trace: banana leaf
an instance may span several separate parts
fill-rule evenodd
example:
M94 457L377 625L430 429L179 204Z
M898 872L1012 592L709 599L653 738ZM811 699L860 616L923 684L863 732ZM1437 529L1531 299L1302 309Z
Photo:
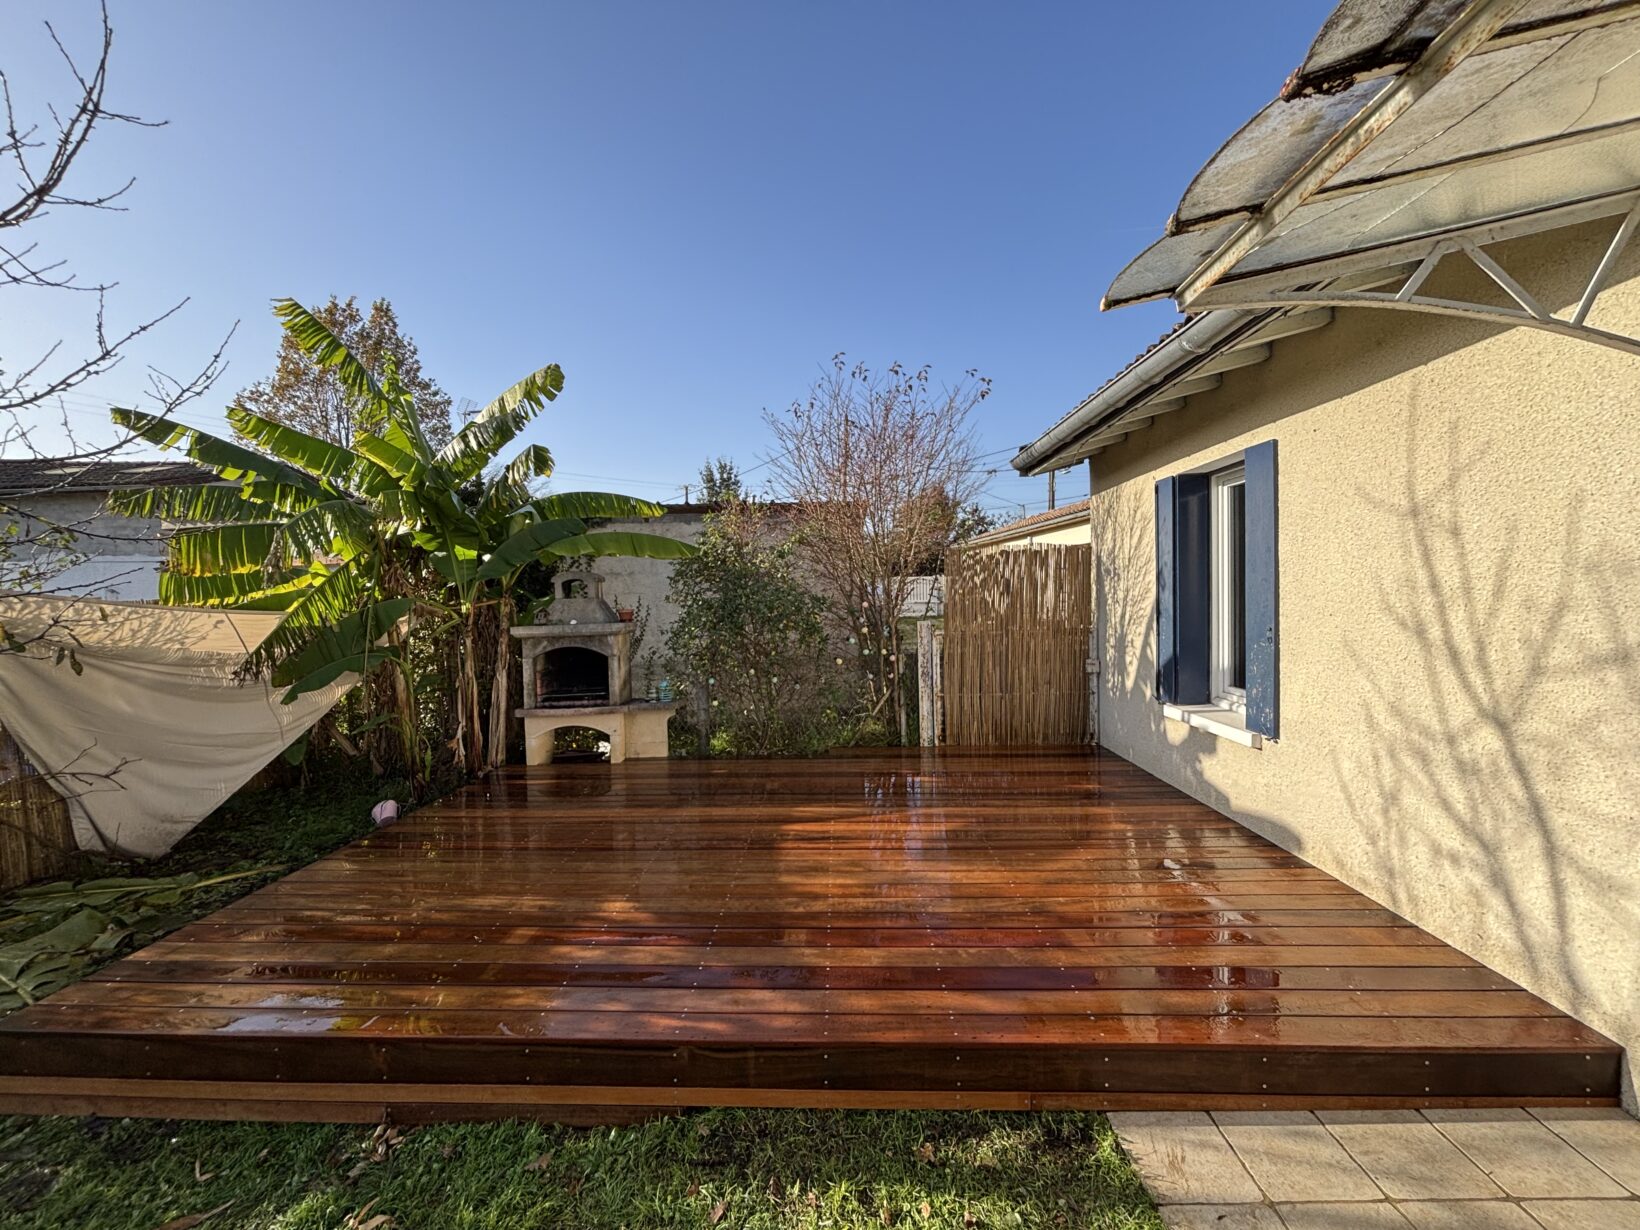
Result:
M113 408L110 413L113 422L130 430L139 437L167 450L181 448L190 458L230 479L259 477L290 485L313 494L322 494L324 489L318 481L297 467L290 466L245 447L159 415L129 408Z
M403 659L398 649L390 647L383 647L329 662L306 675L293 684L281 699L284 704L293 703L299 696L328 686L347 673L355 673L362 677L379 664L386 662L398 662Z
M687 558L697 554L697 548L689 543L659 535L636 532L591 532L553 542L546 552L551 555L564 558L583 555L598 556L617 556L674 560Z
M267 565L283 526L277 522L250 522L184 530L177 533L170 539L168 569L178 573L199 576L228 572L259 572Z
M227 410L227 418L243 435L281 459L322 477L339 480L368 494L396 485L395 476L359 453L265 417L239 405Z
M566 539L585 536L585 523L576 518L557 518L530 523L509 536L477 570L477 580L490 580L504 577L536 559L553 544Z
M564 375L558 364L550 364L527 376L489 403L440 450L434 460L446 467L461 481L479 475L500 450L518 434L564 388Z
M660 505L647 500L618 494L601 492L570 492L544 496L532 502L534 508L542 518L572 517L585 520L617 518L655 518L664 515L665 509Z
M320 366L334 369L344 389L358 401L386 409L386 400L382 388L366 367L351 352L318 318L293 299L284 299L276 302L273 311L285 330L302 350Z

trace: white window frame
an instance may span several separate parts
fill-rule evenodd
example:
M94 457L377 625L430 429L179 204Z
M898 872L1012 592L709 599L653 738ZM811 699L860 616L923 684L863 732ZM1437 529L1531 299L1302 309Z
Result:
M1210 583L1211 629L1209 671L1210 695L1213 706L1245 716L1246 693L1244 688L1234 687L1228 683L1230 653L1229 640L1234 621L1230 605L1230 590L1225 581L1232 565L1233 551L1227 530L1231 520L1228 515L1230 492L1236 486L1245 487L1246 473L1241 463L1212 474L1210 483L1211 578Z

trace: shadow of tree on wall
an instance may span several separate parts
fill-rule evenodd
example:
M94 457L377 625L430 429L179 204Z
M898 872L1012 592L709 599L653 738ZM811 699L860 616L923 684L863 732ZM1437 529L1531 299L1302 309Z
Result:
M1365 627L1387 624L1391 636L1348 645L1359 695L1341 711L1362 733L1336 743L1332 757L1337 786L1394 908L1435 926L1465 915L1491 921L1485 958L1577 1015L1633 1036L1640 1020L1612 1021L1611 1004L1640 1004L1640 971L1630 971L1626 988L1595 987L1585 962L1602 944L1627 944L1640 927L1633 852L1599 846L1599 834L1621 832L1621 823L1591 824L1596 808L1630 808L1640 793L1630 723L1607 720L1610 705L1627 707L1640 689L1640 638L1628 617L1637 578L1634 561L1613 559L1599 539L1603 520L1582 501L1555 515L1537 507L1527 487L1503 524L1489 519L1474 497L1510 473L1491 441L1477 439L1457 411L1445 418L1420 408L1414 396L1406 413L1404 474L1398 492L1364 482L1353 494L1365 511L1387 520L1402 546L1398 567L1380 574ZM1445 430L1444 460L1432 464L1428 431Z

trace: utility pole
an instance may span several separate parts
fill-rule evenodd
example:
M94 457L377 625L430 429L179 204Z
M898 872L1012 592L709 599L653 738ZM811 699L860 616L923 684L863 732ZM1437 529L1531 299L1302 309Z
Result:
M1048 479L1048 510L1053 511L1056 507L1056 471L1050 470L1047 475Z

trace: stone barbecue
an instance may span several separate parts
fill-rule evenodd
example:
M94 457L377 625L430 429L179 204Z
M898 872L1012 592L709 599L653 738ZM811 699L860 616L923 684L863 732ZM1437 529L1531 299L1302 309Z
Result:
M536 623L513 627L510 633L521 641L522 707L516 711L524 721L526 764L537 765L551 763L555 732L567 728L591 728L608 736L611 764L630 758L664 758L667 754L667 722L677 705L632 699L631 625L603 599L603 577L582 569L571 569L554 577L554 597Z

